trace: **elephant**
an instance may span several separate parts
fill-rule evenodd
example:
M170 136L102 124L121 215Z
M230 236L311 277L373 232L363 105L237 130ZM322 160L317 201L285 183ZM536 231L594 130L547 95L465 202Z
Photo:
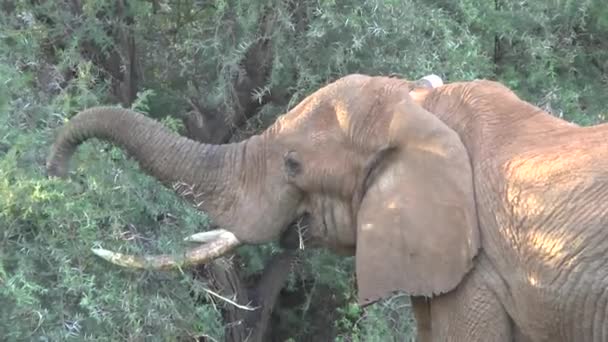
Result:
M332 250L354 256L358 301L363 307L401 290L411 296L420 341L608 341L608 228L608 169L607 126L581 127L562 120L525 101L499 82L484 79L446 83L434 74L413 82L399 77L348 74L311 93L261 133L239 142L219 145L202 144L170 132L163 125L132 110L99 106L81 111L69 121L56 138L47 161L48 176L67 177L69 160L79 144L93 137L118 144L139 163L141 169L209 215L219 228L185 237L197 245L180 258L163 255L132 256L96 248L92 252L113 263L130 268L166 269L208 262L244 244L259 244L279 239L295 221L307 217L311 238Z

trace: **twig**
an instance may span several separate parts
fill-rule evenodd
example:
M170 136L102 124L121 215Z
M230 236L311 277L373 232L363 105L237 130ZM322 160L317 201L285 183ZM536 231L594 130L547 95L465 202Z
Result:
M259 307L251 308L253 307L245 306L241 305L233 301L214 292L213 291L203 287L203 290L210 294L219 298L237 307L238 308L245 310L252 311L259 309Z
M304 242L303 231L307 229L309 227L306 225L302 226L302 223L304 219L304 217L300 217L296 224L299 242L299 248L300 250L304 250L305 246L304 247Z

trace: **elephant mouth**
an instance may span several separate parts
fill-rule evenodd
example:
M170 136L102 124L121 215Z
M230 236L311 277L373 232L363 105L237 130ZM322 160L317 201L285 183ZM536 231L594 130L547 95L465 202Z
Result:
M337 227L333 226L322 217L316 216L309 212L306 212L292 221L281 235L279 241L280 246L285 249L293 250L298 249L302 250L304 249L327 248L340 255L350 256L354 255L354 245L345 242L338 237Z

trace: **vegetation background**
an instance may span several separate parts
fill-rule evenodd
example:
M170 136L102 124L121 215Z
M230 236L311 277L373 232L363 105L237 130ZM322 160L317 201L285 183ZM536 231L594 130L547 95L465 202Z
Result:
M495 79L505 83L525 99L563 118L585 125L603 123L608 105L608 4L603 0L216 0L0 0L0 339L4 341L136 341L151 340L192 341L280 341L409 341L414 333L407 296L399 295L363 309L356 305L353 260L315 249L285 250L274 244L241 248L235 256L198 269L179 272L133 272L114 267L91 255L90 248L96 246L136 253L176 253L185 248L182 237L207 228L209 220L138 170L137 165L112 145L95 141L84 144L76 156L70 181L48 180L43 166L56 129L77 112L89 106L108 104L133 108L161 121L176 131L199 141L219 143L237 140L260 131L282 113L323 84L349 73L398 74L411 79L435 72L447 80ZM263 309L252 311L236 308L214 294Z

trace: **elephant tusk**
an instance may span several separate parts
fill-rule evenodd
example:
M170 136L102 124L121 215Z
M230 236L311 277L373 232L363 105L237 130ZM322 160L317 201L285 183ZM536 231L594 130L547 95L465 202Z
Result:
M184 241L192 242L205 243L219 239L224 239L222 238L229 239L235 238L234 234L224 229L216 229L210 231L197 233L185 238Z
M187 251L181 256L164 255L144 256L136 256L119 253L100 248L93 248L92 252L96 255L116 265L128 268L154 270L166 270L203 264L215 259L229 252L241 244L234 234L225 231L217 234L215 239L206 238L207 243Z

